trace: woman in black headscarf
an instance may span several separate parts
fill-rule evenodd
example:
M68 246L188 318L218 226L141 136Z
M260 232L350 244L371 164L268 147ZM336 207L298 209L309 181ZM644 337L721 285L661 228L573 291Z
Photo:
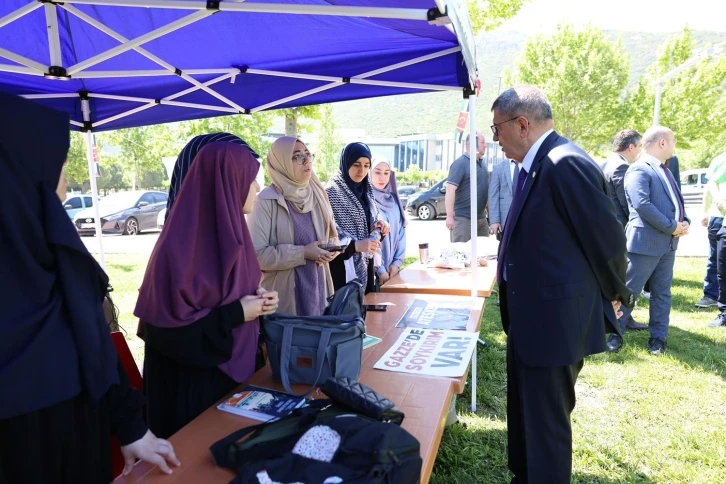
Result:
M1 240L0 261L0 386L4 395L0 399L0 482L46 483L53 482L108 482L112 480L110 435L118 435L126 463L125 473L129 472L137 458L159 465L165 472L171 472L166 461L179 465L170 442L155 438L139 417L143 402L139 393L129 388L128 379L118 360L102 310L102 303L108 284L107 276L86 249L62 207L56 191L65 193L65 177L62 170L69 146L68 116L23 99L0 93L0 204Z
M339 238L349 237L351 241L342 254L329 264L335 290L341 287L349 280L357 277L366 288L365 293L373 292L375 288L374 265L373 256L380 248L380 241L369 237L376 228L381 228L381 236L387 236L390 226L380 219L373 195L373 189L369 177L372 155L367 145L357 142L347 145L342 152L339 169L330 180L326 189L332 207L335 220L338 227Z

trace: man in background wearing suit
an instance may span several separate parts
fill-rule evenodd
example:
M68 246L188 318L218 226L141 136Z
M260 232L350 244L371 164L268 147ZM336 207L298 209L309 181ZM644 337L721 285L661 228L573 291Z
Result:
M630 209L630 220L626 229L628 257L627 287L638 295L646 281L650 279L651 290L649 327L651 336L648 342L648 352L654 355L662 354L665 350L671 304L671 288L675 255L679 237L688 233L690 220L686 217L683 200L672 173L664 164L673 155L676 141L673 133L668 127L656 126L649 129L643 137L643 148L645 152L636 163L630 166L625 176L625 189ZM619 351L623 344L622 335L612 334L608 341L608 350L612 352ZM625 308L620 321L622 331L632 310Z
M512 204L499 248L498 277L503 328L507 335L507 410L509 453L508 462L516 483L570 484L572 462L572 436L570 416L575 404L575 383L586 356L605 351L605 336L608 329L616 330L620 302L633 306L633 296L625 284L625 237L607 193L603 175L593 160L578 147L555 132L551 106L543 92L533 86L519 86L503 92L492 105L494 141L498 141L506 157L518 163L519 167Z
M640 133L630 128L617 133L613 142L613 154L600 166L607 184L608 194L613 202L618 219L621 223L624 230L629 218L629 210L624 188L624 176L629 166L639 157L642 150L642 137ZM647 330L648 326L634 321L631 315L627 323L626 328L633 331Z
M503 231L505 222L512 202L512 187L513 181L518 177L518 165L515 161L506 160L494 165L491 175L489 189L489 199L488 203L489 211L489 220L492 233L500 239Z

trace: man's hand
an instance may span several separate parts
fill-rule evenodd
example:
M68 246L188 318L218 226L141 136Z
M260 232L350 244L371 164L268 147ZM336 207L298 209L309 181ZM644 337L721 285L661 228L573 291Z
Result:
M684 221L679 223L678 227L674 233L675 238L676 237L681 237L688 234L689 228L690 227L688 223Z
M611 301L611 303L615 312L616 318L621 318L623 314L621 310L620 311L621 306L621 302L617 300L613 300L615 301Z
M495 223L490 225L491 232L496 235L499 231L501 229L501 225L499 223Z
M722 200L720 200L715 202L718 208L722 213L726 211L726 203Z
M708 225L709 217L710 216L706 215L702 218L701 222L702 226L707 227Z
M452 215L448 215L447 213L446 222L446 228L451 231L455 230L454 229L454 216Z

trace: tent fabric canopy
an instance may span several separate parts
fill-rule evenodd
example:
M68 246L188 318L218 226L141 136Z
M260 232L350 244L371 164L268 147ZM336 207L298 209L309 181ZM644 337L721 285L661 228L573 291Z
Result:
M4 0L0 6L0 90L35 99L70 114L72 129L100 131L224 115L406 93L457 90L473 85L477 74L473 61L473 43L459 44L472 36L465 5L461 1L407 0L258 0L251 2L232 0L215 1L185 0L66 0L62 3L32 0ZM90 113L85 121L80 100L88 96ZM442 23L430 22L427 16L447 11Z

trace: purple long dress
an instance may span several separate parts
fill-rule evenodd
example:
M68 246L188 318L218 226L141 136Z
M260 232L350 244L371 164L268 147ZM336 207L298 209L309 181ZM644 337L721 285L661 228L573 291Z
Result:
M322 315L327 303L325 298L326 286L323 268L315 262L306 259L305 264L294 268L295 285L295 293L296 313L300 316L315 316ZM295 245L303 246L318 240L315 231L311 213L302 214L298 212L288 203L288 208L293 224Z

